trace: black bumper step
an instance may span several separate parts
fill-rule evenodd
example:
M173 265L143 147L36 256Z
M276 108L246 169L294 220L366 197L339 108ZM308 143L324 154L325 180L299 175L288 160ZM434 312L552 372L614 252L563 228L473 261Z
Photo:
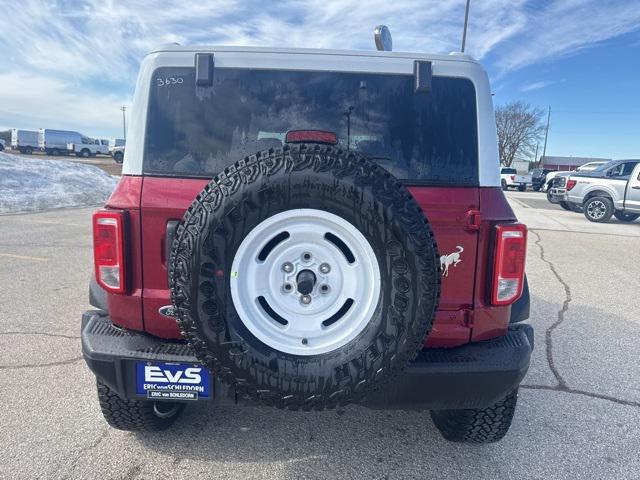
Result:
M533 328L527 324L517 324L511 326L505 336L450 349L426 349L420 352L417 357L396 380L383 387L363 404L373 408L445 409L484 408L501 399L518 386L527 371L533 346ZM184 342L159 339L142 333L125 330L114 326L108 316L102 311L88 311L82 317L82 349L87 364L97 377L124 398L136 398L135 364L140 361L176 362L197 364L198 361Z

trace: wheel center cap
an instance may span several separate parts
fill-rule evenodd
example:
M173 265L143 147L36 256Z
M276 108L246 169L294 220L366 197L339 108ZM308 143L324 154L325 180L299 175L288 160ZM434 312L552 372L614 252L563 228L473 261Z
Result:
M311 270L305 269L298 273L296 278L297 288L298 292L303 295L308 295L312 292L316 282L316 276Z

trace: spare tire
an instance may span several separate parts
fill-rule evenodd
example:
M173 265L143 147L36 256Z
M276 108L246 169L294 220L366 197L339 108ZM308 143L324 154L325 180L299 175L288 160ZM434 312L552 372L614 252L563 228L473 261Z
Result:
M192 203L178 226L169 261L169 284L180 330L199 360L212 369L222 380L235 386L237 393L280 407L310 409L321 409L358 401L396 375L413 359L430 329L440 295L440 271L436 244L429 223L410 193L390 173L358 154L319 144L301 144L260 152L236 163L214 178Z

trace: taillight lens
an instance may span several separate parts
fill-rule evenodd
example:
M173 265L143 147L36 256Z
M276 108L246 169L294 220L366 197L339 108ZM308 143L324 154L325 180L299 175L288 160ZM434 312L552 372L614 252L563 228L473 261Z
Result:
M566 190L568 191L574 188L577 183L577 181L572 179L568 179L566 185Z
M511 177L510 175L511 181L515 181L515 175L511 175Z
M118 210L100 210L94 213L93 218L94 262L97 282L107 291L115 293L124 293L126 286L124 243L124 236L125 212Z
M492 305L506 305L515 302L521 295L523 290L527 239L527 227L522 224L517 223L500 225L496 226L495 257L491 301Z

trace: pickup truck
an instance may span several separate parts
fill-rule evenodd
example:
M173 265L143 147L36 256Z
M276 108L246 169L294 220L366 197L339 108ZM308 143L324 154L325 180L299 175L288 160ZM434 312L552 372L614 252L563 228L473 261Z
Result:
M82 136L81 143L67 143L67 150L81 157L87 158L94 155L99 154L109 155L109 148L108 143L102 142L98 139L93 139Z
M506 191L510 188L516 188L520 191L524 191L527 189L527 185L531 183L531 175L518 175L516 169L507 167L502 167L500 172L501 180L501 185L502 189Z
M551 171L546 174L544 179L544 183L541 188L542 191L547 193L548 200L552 203L559 203L553 201L549 193L549 191L553 185L554 179L560 176L568 176L576 172L592 172L609 162L599 161L594 161L582 165L578 167L574 170L565 170Z
M565 177L557 178L550 192L554 200L565 202L576 209L582 207L585 217L592 222L607 223L613 215L622 222L631 222L640 217L640 160L617 160L605 164L592 172L575 173Z

